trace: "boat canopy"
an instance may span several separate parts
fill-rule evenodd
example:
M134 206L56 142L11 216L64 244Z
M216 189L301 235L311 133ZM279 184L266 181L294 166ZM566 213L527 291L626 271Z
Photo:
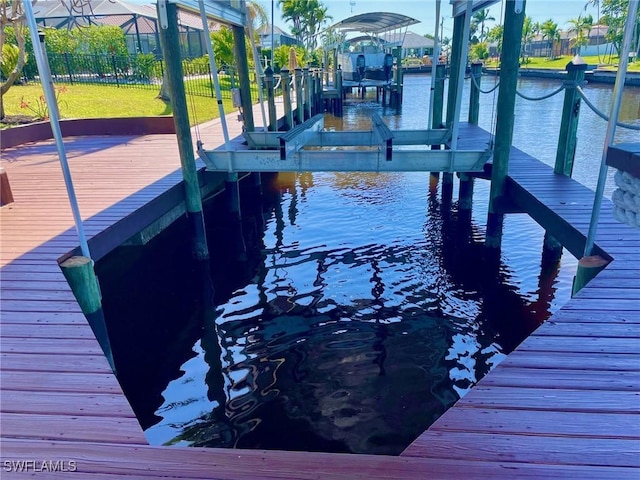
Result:
M344 32L362 32L367 34L376 36L382 33L398 29L419 23L420 21L405 15L389 12L369 12L349 17L329 27L328 30L338 30Z

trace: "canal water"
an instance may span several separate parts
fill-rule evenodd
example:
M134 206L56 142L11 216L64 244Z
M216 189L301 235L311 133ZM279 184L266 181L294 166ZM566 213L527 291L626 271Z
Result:
M144 247L121 247L97 264L119 379L151 444L392 454L402 451L539 325L570 298L570 288L577 261L565 251L558 265L542 262L542 229L524 214L507 215L500 265L485 262L482 251L489 182L476 181L472 219L458 215L456 202L444 200L427 174L304 173L266 176L261 199L243 184L243 217L240 223L228 217L223 194L206 203L206 225L212 260L205 265L195 265L190 259L187 222L180 220ZM404 103L401 114L367 100L352 103L342 119L326 119L329 128L359 128L372 110L378 111L392 128L425 128L429 77L407 77ZM535 105L518 105L514 144L552 165L562 98L558 96ZM594 187L605 128L604 120L590 118L583 108L575 176ZM554 89L558 83L523 79L520 88L532 97ZM492 130L493 97L485 94L481 101L481 126ZM625 101L625 121L638 121L638 91ZM589 86L586 92L605 109L610 88Z

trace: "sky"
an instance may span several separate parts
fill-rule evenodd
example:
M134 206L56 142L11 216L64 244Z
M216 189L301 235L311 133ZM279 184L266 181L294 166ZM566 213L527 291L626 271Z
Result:
M350 5L350 0L321 0L328 9L328 13L333 18L331 23L335 23L353 15L375 11L380 11L400 13L414 18L422 22L407 29L421 35L434 33L435 23L435 0L353 0L354 6ZM560 29L566 29L568 20L574 18L581 14L591 13L596 20L598 11L591 7L585 12L584 7L587 0L527 0L525 9L527 15L532 17L534 21L544 21L551 18L559 25ZM448 0L441 0L441 15L445 17L444 24L444 37L451 37L453 23L451 18L452 8ZM272 0L274 5L274 24L286 31L290 31L290 26L280 18L280 12L277 5L279 0ZM502 11L502 1L489 7L490 15L498 19ZM257 0L262 4L269 15L271 14L271 2L267 0ZM485 25L490 27L499 22L489 22Z

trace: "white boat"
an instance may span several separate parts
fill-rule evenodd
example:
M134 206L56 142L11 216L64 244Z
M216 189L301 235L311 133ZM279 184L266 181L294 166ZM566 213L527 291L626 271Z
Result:
M360 85L384 83L392 82L394 60L393 49L402 46L408 26L416 24L419 20L400 14L388 12L370 12L350 17L332 25L329 29L334 31L338 37L347 39L337 46L337 64L341 65L342 70L343 82L354 82ZM356 32L362 34L352 38L347 38L350 34Z

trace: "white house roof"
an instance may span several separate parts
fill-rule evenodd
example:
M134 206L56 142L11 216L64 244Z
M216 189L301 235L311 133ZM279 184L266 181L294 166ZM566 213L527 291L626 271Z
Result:
M432 48L434 45L434 41L421 35L415 33L408 30L405 35L402 43L402 47L406 49ZM387 34L383 34L378 37L385 41L393 41L393 38Z
M361 32L378 35L382 33L420 23L420 21L405 15L389 12L369 12L349 17L329 27L329 29L333 29L340 30L344 32Z

